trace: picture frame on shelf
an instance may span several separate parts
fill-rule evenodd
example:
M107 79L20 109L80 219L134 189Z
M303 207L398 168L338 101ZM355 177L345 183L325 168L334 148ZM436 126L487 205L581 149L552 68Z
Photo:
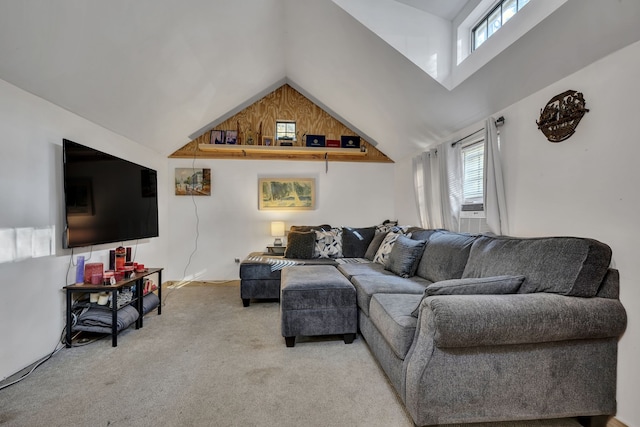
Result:
M306 135L306 146L309 147L325 147L325 135Z
M258 183L258 210L315 210L316 192L315 178L259 178Z
M274 144L274 137L272 136L263 136L262 139L262 145L265 146L273 146Z
M238 136L238 132L234 130L228 130L226 131L225 132L225 138L226 144L233 145L237 144Z
M326 142L326 147L333 148L339 148L341 147L341 143L340 140L332 139L327 139Z
M360 148L360 137L358 136L343 135L342 137L341 135L341 148Z
M210 143L213 144L226 144L225 136L225 132L221 130L212 130L210 134Z

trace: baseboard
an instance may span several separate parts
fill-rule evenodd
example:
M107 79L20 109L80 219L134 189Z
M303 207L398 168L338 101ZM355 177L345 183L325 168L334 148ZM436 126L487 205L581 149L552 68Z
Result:
M606 427L628 427L628 426L614 417L615 418L612 418L607 422Z

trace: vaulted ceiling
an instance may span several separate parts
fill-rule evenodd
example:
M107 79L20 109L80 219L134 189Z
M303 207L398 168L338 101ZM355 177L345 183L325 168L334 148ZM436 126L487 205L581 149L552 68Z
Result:
M511 104L610 53L640 39L640 2L636 0L570 0L454 89L445 88L331 0L0 0L0 78L115 132L167 155L184 145L197 132L287 82L372 142L396 161ZM467 1L427 0L397 0L450 20Z

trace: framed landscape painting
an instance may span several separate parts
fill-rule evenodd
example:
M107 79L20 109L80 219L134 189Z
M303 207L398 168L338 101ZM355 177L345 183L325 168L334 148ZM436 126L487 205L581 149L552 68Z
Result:
M259 210L311 210L315 209L315 178L259 178L258 188L259 190Z
M198 196L211 196L211 169L207 168L175 168L175 195L181 196L185 195Z

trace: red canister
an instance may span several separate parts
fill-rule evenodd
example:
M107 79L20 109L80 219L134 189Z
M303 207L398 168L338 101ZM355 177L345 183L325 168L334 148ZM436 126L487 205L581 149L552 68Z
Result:
M116 271L119 271L124 270L126 259L126 250L124 247L120 246L115 249L115 267Z

